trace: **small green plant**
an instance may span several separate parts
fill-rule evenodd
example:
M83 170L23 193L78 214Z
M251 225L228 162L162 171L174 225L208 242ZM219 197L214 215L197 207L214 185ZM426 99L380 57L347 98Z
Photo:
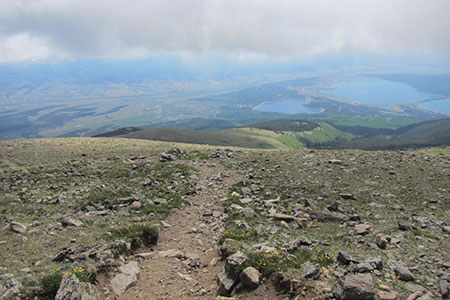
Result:
M330 255L320 249L317 249L316 252L316 257L312 261L319 264L320 266L325 267L330 265L334 262Z
M203 152L199 152L197 155L199 159L208 159L209 157L209 155L208 154Z
M157 228L149 224L139 223L141 224L132 224L111 229L110 232L112 238L124 238L130 240L137 238L141 239L144 245L149 246L157 244L159 233Z
M41 286L44 290L45 294L53 298L56 294L59 288L62 278L63 275L59 272L53 272L55 273L48 274L43 276L40 281Z
M58 268L50 274L45 275L41 278L40 283L46 295L51 297L55 296L58 290L64 274L75 275L80 282L93 282L91 275L82 268L72 268L66 269Z
M268 275L274 272L280 272L285 271L292 268L296 269L300 268L303 262L303 259L294 255L289 254L285 255L277 252L272 254L252 253L248 253L248 260L245 266L252 266L260 271L264 275Z
M224 232L217 243L221 246L226 239L243 240L248 240L253 238L257 236L257 233L248 229L244 229L246 230L235 230L237 231L229 230Z

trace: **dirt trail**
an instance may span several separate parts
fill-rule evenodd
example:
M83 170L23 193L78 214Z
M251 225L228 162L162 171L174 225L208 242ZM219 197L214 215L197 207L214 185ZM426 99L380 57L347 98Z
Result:
M171 227L161 228L159 243L153 250L150 257L140 263L141 270L140 279L137 285L126 291L119 299L215 299L217 290L216 275L223 269L223 263L219 259L217 248L217 241L223 230L223 207L221 201L226 196L230 186L239 178L229 170L225 170L220 163L211 161L201 161L193 167L199 170L198 177L198 186L202 188L198 193L190 198L191 204L174 211L165 220ZM167 250L178 251L189 258L163 257ZM188 263L195 264L196 260L195 255L198 255L199 267L190 267Z

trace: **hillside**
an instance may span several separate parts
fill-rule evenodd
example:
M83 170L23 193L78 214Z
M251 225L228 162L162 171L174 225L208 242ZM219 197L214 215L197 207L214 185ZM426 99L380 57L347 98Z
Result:
M186 143L253 148L271 149L272 148L281 149L292 148L296 149L305 146L305 144L322 143L333 141L337 139L349 139L355 137L352 134L343 132L324 122L313 122L297 120L276 120L256 124L244 127L213 131L176 129L172 128L157 128L137 130L128 133L126 129L121 129L108 133L96 136L97 137L116 137Z
M0 141L0 196L1 200L0 231L1 274L0 299L16 298L46 299L60 293L82 294L90 299L214 299L218 294L226 296L233 294L236 299L356 299L352 291L357 289L364 299L400 299L424 297L447 297L449 284L450 212L448 186L450 149L392 152L372 152L357 150L272 150L228 148L127 139L103 138L68 138Z
M330 143L327 147L334 148L345 148L374 150L398 149L432 147L439 146L450 146L450 118L446 119L423 122L402 127L396 130L387 131L383 134L376 135L350 141L340 141L336 143Z

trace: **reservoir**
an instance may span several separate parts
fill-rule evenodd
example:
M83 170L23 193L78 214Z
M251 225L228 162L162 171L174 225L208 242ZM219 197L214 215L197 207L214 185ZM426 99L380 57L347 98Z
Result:
M422 103L419 104L419 107L423 109L441 112L441 113L445 113L450 115L450 99L438 99L440 100L435 100Z
M288 114L299 114L303 113L310 114L317 113L321 112L321 109L314 108L310 108L303 105L308 103L308 101L302 100L279 100L281 101L266 102L256 107L255 110L265 112L274 112Z
M363 79L359 80L339 82L330 86L329 89L319 91L329 95L333 95L362 104L368 105L387 106L405 103L416 103L431 98L436 95L420 92L413 87L403 83L376 79Z

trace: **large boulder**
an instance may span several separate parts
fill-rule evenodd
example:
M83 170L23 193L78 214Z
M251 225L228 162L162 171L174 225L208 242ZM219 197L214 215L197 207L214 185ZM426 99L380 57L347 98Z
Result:
M217 279L217 283L219 287L219 292L218 290L219 295L223 296L227 296L231 293L233 289L239 281L239 274L238 269L247 261L248 257L242 252L239 251L227 257L226 260L225 267L222 272L218 275Z
M375 295L373 279L371 275L367 274L358 274L356 275L347 275L344 279L339 281L337 288L335 293L337 298L343 300L373 300Z
M260 274L261 275L259 271L253 267L247 267L242 271L240 275L240 279L243 284L250 289L254 289L258 287L260 278Z
M408 268L403 266L395 266L394 271L397 276L398 276L400 280L405 281L412 281L414 280L414 276Z
M64 274L55 298L55 300L97 300L97 291L96 287L89 283L83 282L80 283L78 279L75 275L71 275L67 274Z
M237 282L237 277L230 276L224 269L217 277L217 283L219 287L219 289L218 294L222 296L228 296L231 292Z
M119 268L120 273L113 278L111 282L111 286L114 293L119 296L125 292L129 287L136 285L140 275L140 269L136 261L132 261L124 265Z

